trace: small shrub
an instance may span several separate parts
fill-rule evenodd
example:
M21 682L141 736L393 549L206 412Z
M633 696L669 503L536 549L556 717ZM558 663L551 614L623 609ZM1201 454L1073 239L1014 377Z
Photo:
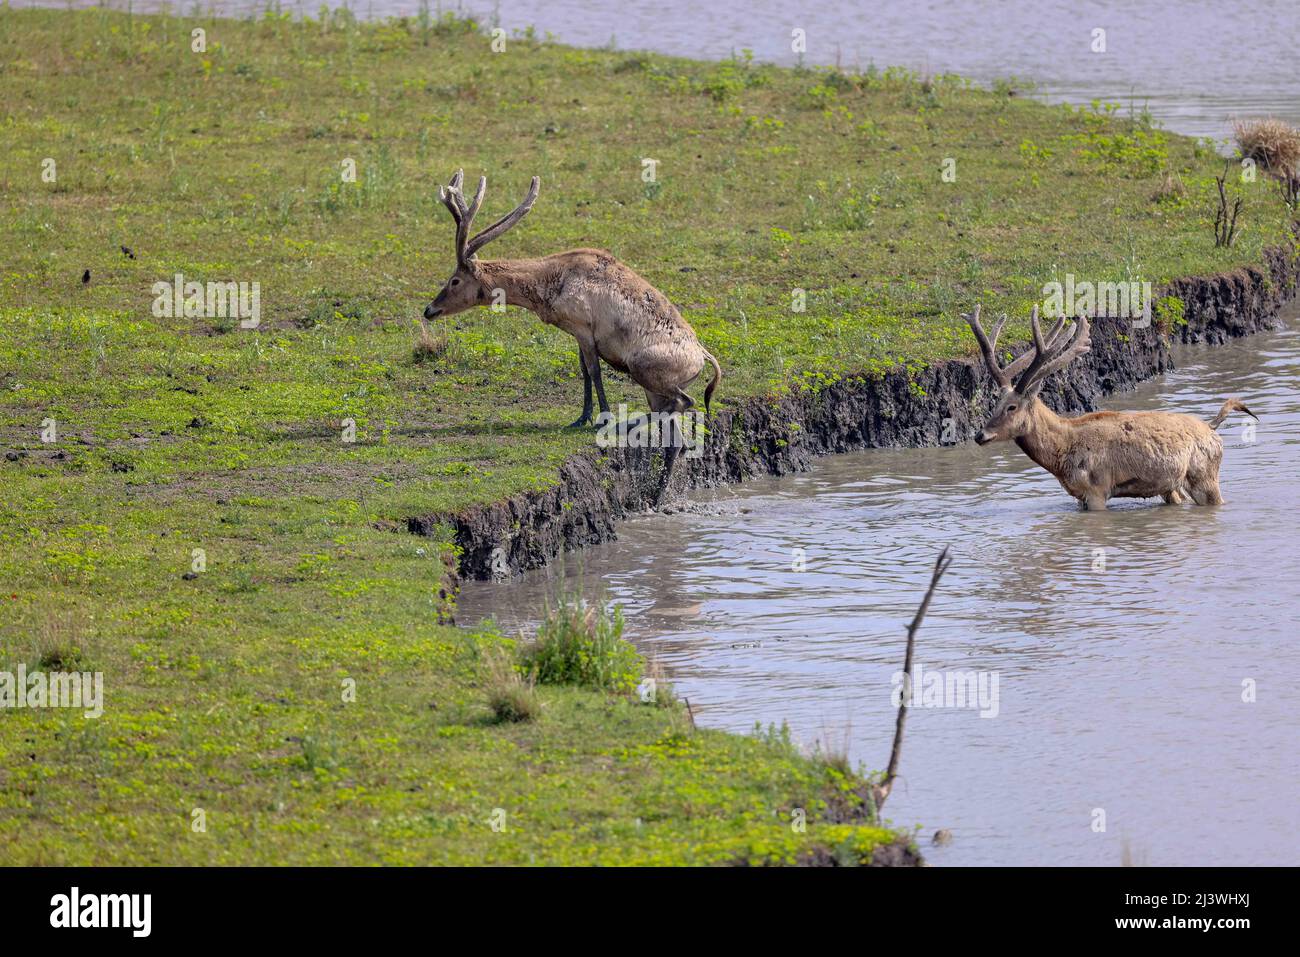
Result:
M1154 321L1157 329L1162 335L1167 335L1186 325L1185 304L1181 298L1176 296L1166 296L1157 300L1154 305Z
M361 299L346 299L322 292L306 312L293 320L296 326L303 329L309 329L336 320L367 320L370 315L369 305Z
M783 721L779 727L774 723L770 723L765 729L760 722L756 722L752 734L754 738L782 756L791 757L796 756L800 753L792 738L790 729L787 722Z
M752 50L743 50L740 56L733 55L729 60L716 64L713 68L698 84L698 89L720 104L746 90L766 85L771 80L767 71L754 65Z
M41 622L40 631L31 654L26 663L29 671L80 671L89 670L83 635L84 624L71 613L53 612Z
M613 69L613 73L642 72L647 70L651 67L652 62L649 56L643 53L635 53L623 59L614 65Z
M461 15L452 11L441 11L431 18L425 8L421 12L422 21L428 25L426 29L434 35L441 37L462 37L480 32L480 24L471 17Z
M1154 176L1168 166L1168 135L1162 131L1147 128L1140 123L1131 123L1128 132L1116 128L1114 115L1117 105L1093 101L1090 107L1082 108L1077 113L1087 128L1084 133L1069 136L1064 139L1082 145L1079 154L1083 159L1103 168L1118 171L1127 176Z
M624 623L621 609L616 606L611 612L604 603L589 604L576 597L563 596L557 606L548 609L534 641L524 649L521 659L525 673L541 684L567 684L622 693L633 690L639 682L642 665L640 656L632 645L622 638Z
M303 736L299 742L302 753L301 760L303 767L312 771L323 770L327 771L336 769L339 764L336 747L333 741L310 733Z
M822 738L814 742L810 754L811 759L820 764L833 773L845 779L852 779L861 775L861 769L855 768L849 754L852 737L851 724L847 723L841 730L838 742L834 740L832 732L824 728Z
M1019 145L1019 153L1030 165L1039 166L1046 166L1048 162L1054 155L1054 151L1047 147L1035 143L1030 139L1023 139Z
M814 747L810 758L846 778L852 777L856 772L847 751L847 744L842 748L838 748L827 742L817 742Z
M84 664L84 658L82 650L77 646L69 644L49 644L42 642L38 654L38 665L42 670L51 671L71 671L81 669Z

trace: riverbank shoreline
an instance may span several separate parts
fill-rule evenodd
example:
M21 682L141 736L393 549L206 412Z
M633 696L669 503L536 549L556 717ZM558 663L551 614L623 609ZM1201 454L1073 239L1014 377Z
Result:
M0 842L19 864L675 865L917 862L916 831L865 823L865 775L823 741L812 754L777 726L747 736L696 727L688 707L572 683L538 684L532 720L504 720L493 705L492 665L519 648L499 627L455 628L448 568L530 567L607 535L642 502L645 453L602 456L589 435L563 431L582 395L573 341L520 309L479 310L432 325L428 348L415 349L419 315L452 266L454 229L436 193L456 168L490 177L484 219L512 207L533 174L544 182L535 210L491 249L505 259L597 244L613 251L679 306L726 371L712 449L690 465L698 483L802 469L818 454L893 442L938 442L943 416L965 428L982 377L965 359L974 346L955 306L1010 312L1008 339L1024 338L1029 304L1058 269L1095 282L1243 273L1220 290L1188 287L1186 309L1208 334L1267 291L1249 265L1284 234L1274 190L1242 183L1242 227L1233 248L1216 248L1207 215L1221 161L1197 143L1105 109L1051 108L961 81L894 70L776 69L741 55L720 63L572 47L513 35L500 53L480 26L457 16L363 24L344 11L303 22L6 9L0 39L0 177L13 213L0 219L0 242L12 255L0 277L0 578L2 666L67 665L105 674L106 711L91 723L25 708L0 725ZM260 326L227 309L155 310L157 283L174 290L178 276L202 286L259 286ZM640 390L611 374L609 400L640 408ZM448 516L465 518L469 559L446 537ZM1113 377L1139 374L1143 362L1117 357ZM1119 221L1124 244L1094 227ZM1167 361L1152 340L1147 367Z
M738 483L762 475L776 476L807 470L817 456L876 448L942 446L946 435L968 442L997 397L980 359L947 359L918 371L895 369L878 378L848 377L830 387L776 398L752 397L716 411L709 424L710 434L699 459L683 458L673 484L676 492ZM582 452L561 466L557 486L456 513L410 517L406 525L413 534L439 536L450 525L459 554L458 575L483 580L543 567L562 554L615 539L620 521L651 510L656 488L650 453L643 449L613 448ZM1265 263L1220 275L1177 280L1158 292L1160 297L1173 296L1183 303L1182 321L1170 329L1135 328L1129 320L1102 319L1093 322L1092 351L1052 378L1043 390L1043 400L1059 414L1077 414L1094 410L1099 398L1132 389L1140 382L1173 369L1173 342L1218 344L1272 328L1279 311L1295 298L1300 262L1295 250L1269 249ZM1030 345L1023 342L1012 350L1017 353Z

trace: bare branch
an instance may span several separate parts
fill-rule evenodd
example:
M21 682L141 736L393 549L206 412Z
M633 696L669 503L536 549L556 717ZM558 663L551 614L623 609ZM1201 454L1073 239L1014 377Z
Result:
M907 642L904 666L904 693L900 702L889 763L885 775L872 792L877 814L888 797L898 773L907 712L907 703L911 693L912 670L916 635L929 607L932 598L943 575L951 564L950 548L946 546L936 559L929 586L915 615L907 630Z
M1236 237L1238 215L1241 209L1242 199L1238 194L1229 214L1225 185L1226 175L1226 164L1225 174L1216 178L1219 202L1214 225L1215 231L1216 247L1231 247Z

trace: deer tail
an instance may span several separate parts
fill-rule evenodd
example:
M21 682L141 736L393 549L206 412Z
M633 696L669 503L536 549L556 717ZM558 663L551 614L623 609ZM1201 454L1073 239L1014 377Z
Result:
M1235 397L1231 397L1226 400L1220 410L1208 423L1212 429L1217 429L1226 419L1231 412L1236 411L1240 411L1245 413L1258 420L1258 416L1249 409L1245 404Z
M722 370L716 358L707 350L703 350L704 358L713 366L714 372L714 377L706 388L704 395L704 402L707 415L710 411L710 405L711 399L716 388L722 379Z

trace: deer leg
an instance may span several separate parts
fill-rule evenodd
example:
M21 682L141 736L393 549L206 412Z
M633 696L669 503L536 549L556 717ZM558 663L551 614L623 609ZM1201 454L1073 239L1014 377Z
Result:
M670 418L666 429L667 439L667 444L664 450L664 471L662 483L655 499L655 507L659 507L666 497L671 481L673 471L680 449L674 434L676 430L675 418Z
M660 507L666 497L671 481L674 466L680 450L676 435L676 420L674 413L678 404L677 398L647 393L652 415L660 418L660 443L663 450L663 476L661 484L655 497L654 504L656 508Z
M610 408L605 393L600 365L598 356L593 356L592 365L592 375L599 404L600 411L603 413L610 413Z
M1090 511L1103 511L1107 509L1107 496L1102 490L1092 489L1085 493L1084 497L1080 499L1084 509Z
M580 353L580 365L584 382L584 400L582 413L579 418L566 427L572 429L581 428L591 423L593 406L592 395L593 389L592 377L587 368L585 357Z

